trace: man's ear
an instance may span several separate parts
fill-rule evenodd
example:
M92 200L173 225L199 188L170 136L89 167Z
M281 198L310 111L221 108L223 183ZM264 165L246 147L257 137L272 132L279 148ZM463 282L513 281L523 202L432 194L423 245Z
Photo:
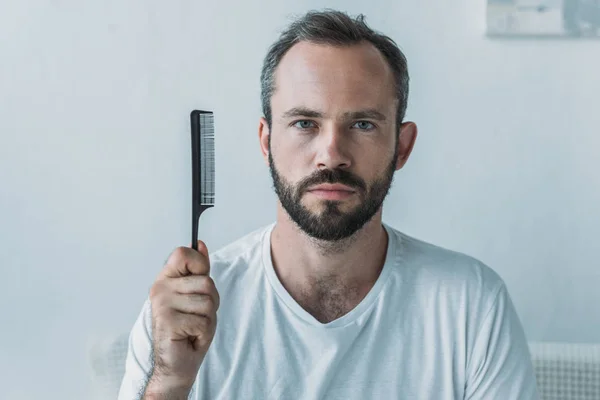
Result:
M269 142L270 130L267 121L264 117L261 117L259 121L259 126L258 130L259 140L260 145L262 154L266 165L269 166Z
M413 149L417 136L418 130L416 124L412 122L404 122L400 127L399 137L398 142L398 159L396 165L396 170L401 169L406 163Z

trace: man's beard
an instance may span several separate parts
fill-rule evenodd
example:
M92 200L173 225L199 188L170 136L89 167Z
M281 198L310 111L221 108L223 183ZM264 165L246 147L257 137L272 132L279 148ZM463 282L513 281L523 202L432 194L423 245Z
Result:
M363 179L343 169L326 169L317 171L294 185L286 181L277 170L272 157L270 138L269 136L269 156L270 171L273 181L273 185L280 202L292 220L297 224L299 228L312 238L330 242L338 241L350 237L362 228L379 210L392 185L398 154L398 138L396 142L394 156L381 177L368 186ZM345 212L340 209L340 202L333 200L323 200L324 207L318 216L301 204L302 197L310 187L324 183L341 184L351 187L360 198L360 204L350 211Z

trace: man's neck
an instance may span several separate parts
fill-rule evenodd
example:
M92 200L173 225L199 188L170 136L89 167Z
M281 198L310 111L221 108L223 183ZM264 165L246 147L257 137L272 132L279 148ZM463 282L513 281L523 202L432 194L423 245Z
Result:
M282 284L294 299L307 311L324 323L337 318L352 310L366 296L378 278L385 261L388 239L387 234L381 222L381 210L360 230L347 239L333 243L315 240L299 229L279 205L277 222L271 236L271 254L275 271Z

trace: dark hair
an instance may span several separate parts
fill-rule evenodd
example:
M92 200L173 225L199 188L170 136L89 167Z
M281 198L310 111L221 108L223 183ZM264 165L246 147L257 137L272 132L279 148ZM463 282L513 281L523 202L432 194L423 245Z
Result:
M345 46L357 44L363 41L367 41L371 43L383 54L392 70L395 80L396 93L399 103L397 114L397 125L398 129L404 118L407 106L409 87L409 78L406 59L403 53L392 39L373 30L365 24L365 16L361 14L354 19L343 12L333 10L311 11L295 21L281 34L279 38L270 48L264 60L261 75L261 92L262 110L270 128L272 121L270 100L275 90L275 71L281 60L290 48L298 42L305 41L320 44L329 44L335 46Z

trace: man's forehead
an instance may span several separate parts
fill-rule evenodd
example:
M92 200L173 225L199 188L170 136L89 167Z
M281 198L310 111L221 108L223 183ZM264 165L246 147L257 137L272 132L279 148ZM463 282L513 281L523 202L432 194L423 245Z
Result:
M349 105L351 109L372 108L375 104L386 105L395 97L393 73L382 54L370 43L364 43L348 46L337 46L316 44L307 42L300 42L291 48L281 61L275 73L275 81L274 102L295 103L302 99L309 98L313 101L320 100L325 103L334 100L353 103Z
M342 74L346 76L355 73L359 75L388 77L391 73L391 69L382 54L373 44L366 42L351 45L337 46L326 44L318 44L304 41L296 44L290 48L283 57L276 70L276 75L283 76L287 79L299 78L304 80L308 76L317 77L321 75L337 75Z

